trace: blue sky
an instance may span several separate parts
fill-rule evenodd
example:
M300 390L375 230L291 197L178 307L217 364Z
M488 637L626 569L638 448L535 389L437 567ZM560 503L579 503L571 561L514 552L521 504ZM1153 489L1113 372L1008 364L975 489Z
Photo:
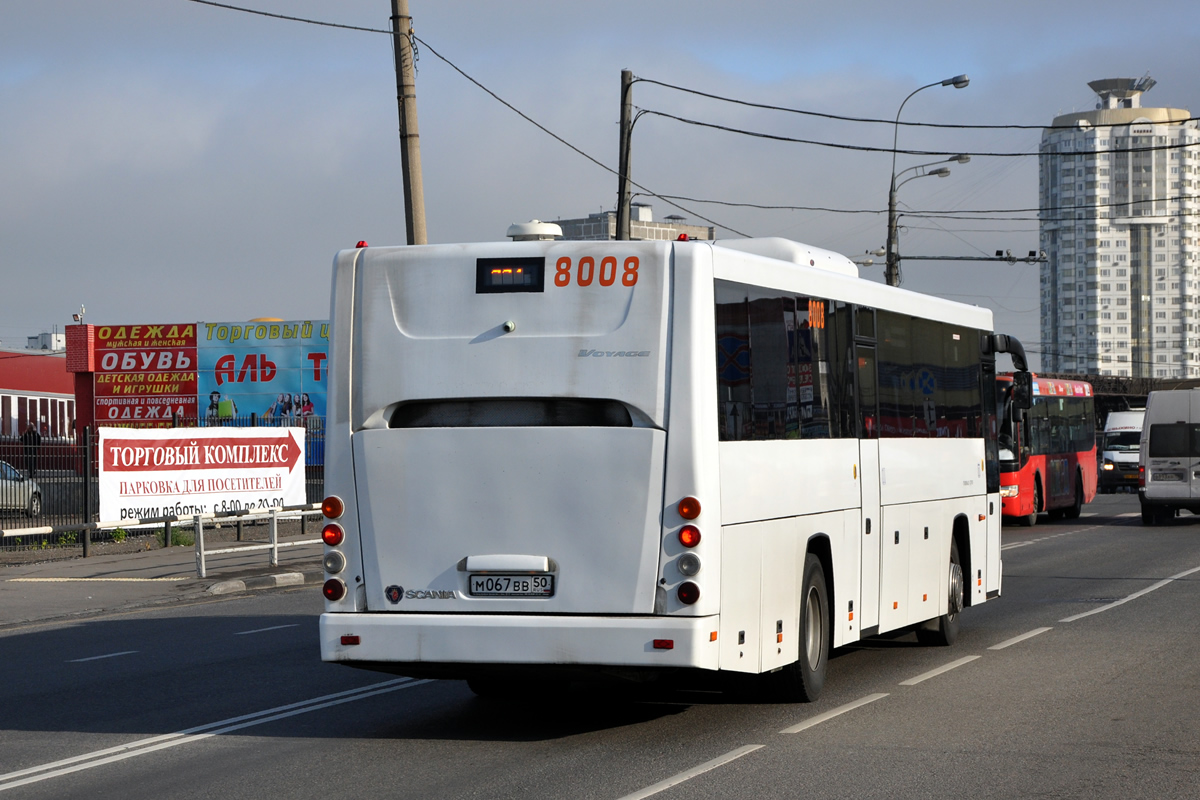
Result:
M67 322L83 302L89 321L114 323L325 317L332 255L361 239L389 245L405 238L390 37L262 18L178 0L6 0L0 7L0 260L8 288L0 305L0 340L8 346ZM1092 108L1089 80L1150 74L1159 81L1144 103L1200 110L1200 5L1176 2L879 3L710 2L629 4L409 0L418 36L514 105L606 164L616 166L619 70L722 95L831 113L891 119L903 97L919 85L967 72L968 89L928 89L907 103L904 120L973 124L1048 124L1056 114ZM426 52L420 56L417 88L429 235L434 242L499 240L511 222L583 215L615 203L616 179L540 133ZM644 116L634 134L634 178L659 193L735 201L878 210L886 206L890 156L751 139ZM913 261L905 265L905 287L993 307L998 325L1038 349L1037 268ZM1037 205L1036 157L1013 160L975 158L943 180L913 181L901 190L907 208L1011 208ZM824 122L719 103L641 83L635 86L634 105L727 125L798 137L889 147L891 126ZM699 213L753 235L781 235L852 255L883 245L884 216L745 210L697 204ZM961 255L1037 249L1035 221L911 223L901 236L906 254ZM388 27L389 0L245 0L252 8L372 28ZM1035 152L1039 131L928 131L902 129L901 148ZM684 213L655 201L654 214ZM899 168L921 162L901 155ZM862 272L879 281L879 267Z

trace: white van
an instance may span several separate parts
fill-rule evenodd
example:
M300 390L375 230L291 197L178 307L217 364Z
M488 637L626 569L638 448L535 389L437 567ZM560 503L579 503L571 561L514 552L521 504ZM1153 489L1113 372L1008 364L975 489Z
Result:
M1114 493L1120 488L1136 489L1138 485L1139 452L1145 409L1132 409L1125 411L1112 411L1107 417L1101 445L1101 461L1098 473L1098 485L1100 493Z
M1140 444L1139 487L1143 523L1148 525L1163 524L1173 519L1179 509L1200 513L1200 390L1169 390L1152 392L1148 396Z

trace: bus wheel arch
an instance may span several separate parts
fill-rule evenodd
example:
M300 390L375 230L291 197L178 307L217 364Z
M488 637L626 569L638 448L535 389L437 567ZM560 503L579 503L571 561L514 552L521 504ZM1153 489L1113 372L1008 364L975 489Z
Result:
M1036 525L1038 515L1043 504L1043 493L1040 473L1035 472L1033 478L1033 488L1032 509L1030 513L1021 518L1021 522L1028 527Z
M1085 499L1083 483L1082 471L1077 469L1075 479L1074 504L1064 511L1064 517L1070 519L1075 519L1080 517Z
M959 633L961 612L964 606L966 593L964 578L957 541L952 538L950 549L947 577L948 584L947 613L920 625L916 628L916 637L921 644L935 646L950 646L957 640Z
M832 643L832 556L829 540L824 537L813 537L806 549L801 573L797 625L797 659L780 670L769 675L773 695L782 702L813 702L819 697L825 680Z
M972 605L972 594L969 589L974 573L972 565L972 555L970 533L970 524L966 515L960 514L953 520L953 531L951 539L952 546L957 546L960 567L963 577L963 587L962 606L966 607Z

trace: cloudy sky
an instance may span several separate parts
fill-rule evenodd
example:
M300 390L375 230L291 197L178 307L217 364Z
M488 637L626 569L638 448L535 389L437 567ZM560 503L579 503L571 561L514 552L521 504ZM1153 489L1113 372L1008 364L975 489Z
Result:
M0 8L0 339L7 347L66 324L83 303L90 323L326 317L332 255L364 238L374 246L405 242L391 37L254 16L182 0L5 0ZM419 53L417 88L429 241L498 241L512 222L576 217L615 206L616 178L529 124L456 73L434 50L532 118L606 165L616 167L620 72L725 97L843 116L892 120L903 97L920 86L965 72L971 77L967 89L932 87L908 101L903 120L968 125L1044 125L1057 114L1094 108L1091 79L1151 75L1158 81L1144 105L1187 108L1200 115L1200 5L1178 0L1020 2L698 2L596 3L409 0L417 35L429 45ZM633 136L633 178L656 193L716 201L825 208L832 211L755 210L690 201L684 212L652 199L655 214L705 215L723 226L718 236L783 236L855 256L885 243L885 222L885 210L891 154L771 141L645 115ZM993 308L998 328L1020 336L1033 355L1039 348L1036 265L908 261L903 286ZM644 82L634 86L634 106L729 127L831 143L890 148L893 125L831 121L722 102ZM900 190L901 210L1028 209L1037 205L1036 156L976 157L946 177L912 181ZM903 219L902 253L977 257L1005 248L1022 255L1038 246L1034 215L991 221ZM1040 131L947 129L901 128L898 147L945 152L1036 153ZM389 27L390 0L234 0L254 9L376 29ZM933 160L901 154L900 169ZM882 280L878 262L863 277Z

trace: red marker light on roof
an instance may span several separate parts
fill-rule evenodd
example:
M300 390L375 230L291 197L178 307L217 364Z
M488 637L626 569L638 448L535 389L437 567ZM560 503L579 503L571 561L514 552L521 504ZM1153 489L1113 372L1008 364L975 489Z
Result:
M682 233L677 237L677 241L683 241L685 242L690 240L688 234Z
M363 240L361 240L357 242L356 247L359 248L365 248L369 246L367 242Z

